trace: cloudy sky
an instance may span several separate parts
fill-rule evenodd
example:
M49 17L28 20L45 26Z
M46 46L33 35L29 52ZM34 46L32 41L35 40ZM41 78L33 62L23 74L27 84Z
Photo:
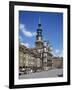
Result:
M19 11L19 38L20 42L26 46L32 48L30 47L34 47L36 38L35 35L36 37L36 31L38 27L39 18L40 16L42 26L43 34L44 41L45 40L49 40L53 47L53 51L54 55L61 56L63 55L63 13L44 12L40 12L26 11Z

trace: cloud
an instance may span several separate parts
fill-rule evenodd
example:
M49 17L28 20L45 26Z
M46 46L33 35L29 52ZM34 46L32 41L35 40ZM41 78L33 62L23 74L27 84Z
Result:
M21 43L21 45L23 45L27 47L28 49L30 47L29 43Z
M55 51L56 54L60 53L60 51L61 50L57 49Z
M23 38L19 35L19 41L22 42L23 42Z
M20 30L25 29L25 25L21 24L20 23L20 28L19 26Z
M61 50L57 49L53 51L53 55L56 56L63 57L63 50Z
M32 32L28 31L25 25L26 24L20 24L20 31L27 37L32 37L36 35L36 32Z
M23 45L27 47L28 49L30 47L29 43L23 43L23 39L20 35L19 38L21 45Z

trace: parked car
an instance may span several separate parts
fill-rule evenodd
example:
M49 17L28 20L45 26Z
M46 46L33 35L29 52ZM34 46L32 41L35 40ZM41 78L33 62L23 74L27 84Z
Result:
M24 68L20 68L19 71L19 75L27 74L26 69Z

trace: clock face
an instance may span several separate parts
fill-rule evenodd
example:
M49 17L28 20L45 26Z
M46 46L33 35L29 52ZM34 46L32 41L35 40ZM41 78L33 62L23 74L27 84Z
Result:
M44 46L47 46L48 45L46 41L44 42Z

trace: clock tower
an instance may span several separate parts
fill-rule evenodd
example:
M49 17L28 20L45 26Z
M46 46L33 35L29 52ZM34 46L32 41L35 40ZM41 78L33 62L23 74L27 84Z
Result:
M43 40L42 33L42 29L41 25L40 16L39 19L38 27L37 31L36 40L35 44L36 48L42 48L43 46Z

